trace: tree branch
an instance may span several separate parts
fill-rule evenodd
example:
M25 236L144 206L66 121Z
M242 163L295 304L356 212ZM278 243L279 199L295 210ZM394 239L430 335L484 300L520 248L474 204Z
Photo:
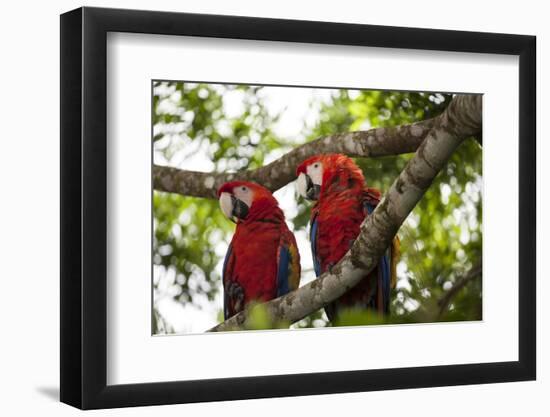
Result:
M441 298L438 302L439 309L438 318L439 319L441 318L447 309L453 298L471 281L481 276L482 272L482 261L480 260L469 270L467 274L457 281L453 286L453 287L446 292L444 297Z
M352 288L367 274L373 269L406 218L419 201L438 173L443 167L458 145L466 138L473 135L480 130L482 115L482 98L478 95L458 95L453 99L444 113L434 121L434 125L412 158L397 178L384 198L371 215L367 217L361 226L361 230L352 247L339 263L312 282L288 294L263 304L272 322L286 321L292 323L303 318L338 298ZM250 309L246 309L215 327L209 331L222 331L246 328L249 323Z
M276 191L295 179L295 172L298 165L307 158L322 153L340 153L355 157L375 157L401 154L414 152L422 142L432 127L443 118L443 114L438 117L412 124L389 128L380 128L332 135L319 138L295 148L280 158L267 165L254 170L231 173L210 173L181 170L176 168L156 165L153 168L153 183L156 190L197 197L216 198L216 193L220 186L226 182L234 180L243 180L257 182L272 191Z

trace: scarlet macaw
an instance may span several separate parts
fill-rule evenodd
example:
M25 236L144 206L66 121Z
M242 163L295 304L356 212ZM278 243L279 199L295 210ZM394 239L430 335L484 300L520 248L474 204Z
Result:
M300 275L300 260L295 237L286 225L284 215L272 193L264 187L251 182L236 181L226 183L219 189L218 194L221 208L226 217L236 223L236 230L228 249L223 266L224 316L227 319L242 310L251 301L265 302L283 295L299 287Z
M367 187L362 171L349 157L339 154L327 154L312 157L303 162L297 169L297 189L306 199L317 200L311 211L310 226L310 238L315 272L318 276L337 263L350 248L360 231L360 226L366 216L372 213L380 200L380 190ZM333 322L337 317L338 311L346 308L367 308L375 310L380 314L389 314L390 290L396 286L396 266L399 255L399 240L395 238L391 249L383 256L375 269L352 289L325 308L328 318Z

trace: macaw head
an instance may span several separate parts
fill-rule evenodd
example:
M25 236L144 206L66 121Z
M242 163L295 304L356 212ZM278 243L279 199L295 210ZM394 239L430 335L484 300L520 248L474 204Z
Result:
M342 184L358 184L362 187L365 182L361 169L357 166L351 158L341 154L322 154L311 157L300 164L297 169L297 191L305 198L311 200L318 200L321 194L334 185L342 188Z
M218 191L218 195L221 209L225 216L232 221L236 223L255 217L268 214L272 210L280 211L277 201L273 196L271 192L262 186L252 182L240 181L232 181L222 185Z

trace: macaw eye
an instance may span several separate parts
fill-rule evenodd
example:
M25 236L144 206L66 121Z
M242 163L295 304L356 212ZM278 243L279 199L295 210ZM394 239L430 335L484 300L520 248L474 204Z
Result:
M243 191L247 191L247 189L244 185L243 187L241 187L242 192Z
M316 168L320 167L319 166L318 162L317 164L316 162L313 167Z

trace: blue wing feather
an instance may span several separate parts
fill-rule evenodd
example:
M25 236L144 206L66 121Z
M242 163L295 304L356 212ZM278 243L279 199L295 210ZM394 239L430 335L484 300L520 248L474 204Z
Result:
M288 248L282 244L279 248L277 280L277 297L281 296L289 292L289 280L291 259L291 255Z
M383 305L383 309L387 314L389 311L390 287L390 263L388 259L388 255L384 255L381 259L378 268L380 268L382 276Z
M317 256L317 245L318 227L317 216L315 216L311 222L310 235L310 240L313 262L314 269L316 276L321 276L321 265L319 260Z
M378 267L382 276L382 281L383 301L383 308L386 313L390 312L389 311L390 289L391 272L390 271L390 260L389 255L385 254L380 260ZM368 215L372 214L376 206L366 202L365 205Z
M225 319L229 318L230 313L229 312L229 302L228 298L229 296L227 292L225 289L226 281L229 279L228 274L227 268L229 261L230 258L232 254L232 246L230 243L224 260L222 272L222 284L224 288L224 317Z
M372 214L375 208L375 206L367 202L365 202L364 205L366 208L368 215Z

